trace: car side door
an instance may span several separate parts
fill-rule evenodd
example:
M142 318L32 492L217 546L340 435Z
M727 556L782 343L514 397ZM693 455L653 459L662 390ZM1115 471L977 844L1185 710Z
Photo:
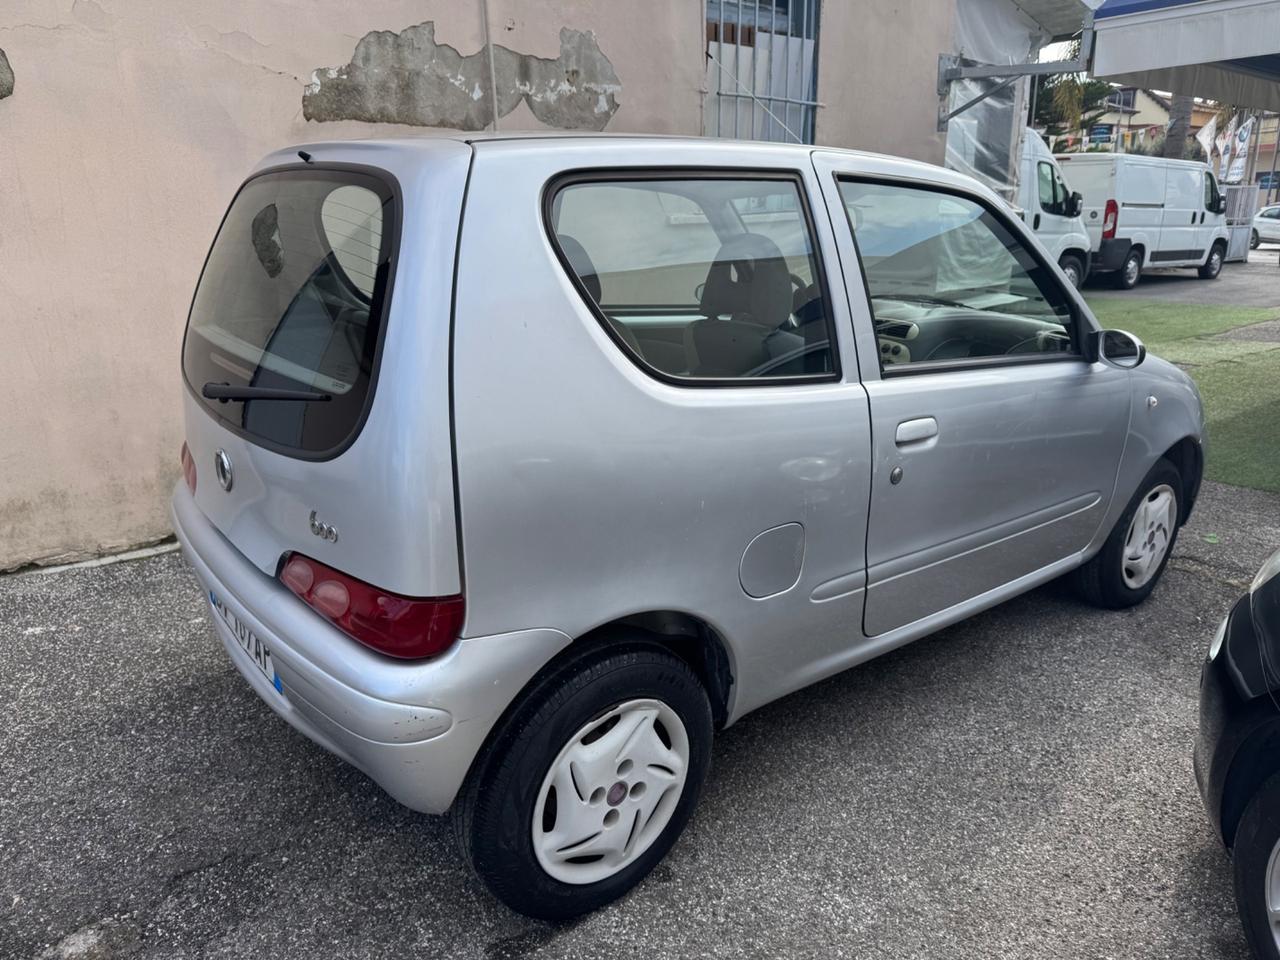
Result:
M905 177L891 164L820 153L815 158L840 240L855 324L861 376L870 401L872 453L864 632L870 637L950 620L1073 566L1097 532L1111 499L1130 416L1128 373L1084 358L1083 337L1095 327L1085 307L1031 237L991 196L971 192L957 182L935 183Z
M1204 193L1203 179L1199 171L1191 167L1171 166L1162 172L1165 179L1165 197L1159 243L1148 260L1153 265L1197 262L1204 259L1203 229L1199 220L1204 211L1203 197Z
M1264 241L1280 241L1280 206L1266 208L1255 221L1260 239Z

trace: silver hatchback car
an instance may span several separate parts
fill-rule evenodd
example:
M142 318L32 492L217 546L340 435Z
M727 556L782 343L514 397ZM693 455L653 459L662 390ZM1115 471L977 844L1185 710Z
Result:
M1198 491L1203 459L1201 402L1191 379L1121 331L1104 331L1040 244L992 192L953 172L901 159L809 147L682 139L536 136L320 143L269 155L237 192L210 251L192 304L184 346L186 441L171 517L232 662L274 712L417 811L453 814L462 851L489 888L516 911L557 920L584 913L626 892L663 857L689 819L708 769L713 732L768 702L1067 573L1092 603L1118 608L1141 602L1155 586Z

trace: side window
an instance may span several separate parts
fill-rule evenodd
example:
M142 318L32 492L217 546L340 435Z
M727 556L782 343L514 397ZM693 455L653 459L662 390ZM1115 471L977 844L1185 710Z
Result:
M1064 216L1068 215L1070 196L1070 192L1066 184L1061 175L1060 170L1054 167L1053 172L1055 191L1055 201L1056 207L1055 212L1060 215Z
M562 258L616 340L644 366L664 376L685 380L752 380L831 379L837 374L833 338L810 225L798 182L790 177L737 179L723 176L657 178L571 180L554 192L549 211L549 227Z
M999 217L978 202L959 195L912 186L841 180L840 191L852 227L867 282L883 368L1005 358L1015 361L1029 357L1073 354L1074 319L1068 295L1046 268Z
M1037 169L1038 173L1038 189L1040 206L1045 212L1058 213L1058 203L1055 191L1056 186L1053 167L1048 163L1043 161L1038 163Z
M1204 187L1205 194L1204 199L1205 209L1211 212L1216 211L1220 195L1213 174L1206 171L1204 175L1205 180Z

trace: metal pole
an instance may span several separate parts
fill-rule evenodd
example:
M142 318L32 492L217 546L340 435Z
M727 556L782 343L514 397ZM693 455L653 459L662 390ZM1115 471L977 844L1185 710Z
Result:
M492 113L491 126L495 133L498 129L498 98L496 84L496 71L494 61L494 49L491 41L490 32L488 0L481 0L481 9L482 15L485 47L487 51L491 106Z
M751 85L753 92L759 92L757 82L760 75L760 0L755 0L755 5L752 32L753 43L752 48L752 80ZM756 112L754 102L751 108L751 139L756 139Z
M792 42L793 11L792 6L794 0L787 0L785 52L785 60L783 122L784 129L790 129L791 123L790 112L791 106L790 83L791 76L790 71L790 53Z
M723 120L723 108L725 97L723 90L725 69L721 61L724 55L725 22L724 18L725 12L724 8L726 0L718 0L719 18L717 41L720 58L716 62L719 67L717 97L717 129L716 133L718 137L724 137Z
M1266 205L1270 205L1272 201L1272 196L1275 189L1275 182L1277 163L1277 155L1280 151L1280 114L1276 114L1274 118L1276 122L1275 135L1273 139L1273 153L1266 197ZM1261 124L1259 124L1258 137L1259 135L1258 148L1261 149Z
M744 0L736 0L737 18L734 49L734 73L737 81L741 86L741 72L740 61L742 45L742 13ZM735 100L733 138L738 140L740 132L740 124L741 104L740 100Z

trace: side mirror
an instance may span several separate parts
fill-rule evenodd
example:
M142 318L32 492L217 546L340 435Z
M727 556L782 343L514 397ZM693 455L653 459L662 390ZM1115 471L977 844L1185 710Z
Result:
M1088 338L1087 347L1087 357L1091 362L1100 360L1121 369L1131 369L1141 364L1146 356L1146 348L1140 339L1127 331L1113 329L1093 332Z
M1217 201L1213 212L1216 214L1225 214L1227 207L1227 203L1226 198L1220 196Z
M1072 217L1076 217L1080 216L1083 210L1083 197L1081 193L1077 192L1072 192L1069 197L1068 204L1068 211L1067 216Z

